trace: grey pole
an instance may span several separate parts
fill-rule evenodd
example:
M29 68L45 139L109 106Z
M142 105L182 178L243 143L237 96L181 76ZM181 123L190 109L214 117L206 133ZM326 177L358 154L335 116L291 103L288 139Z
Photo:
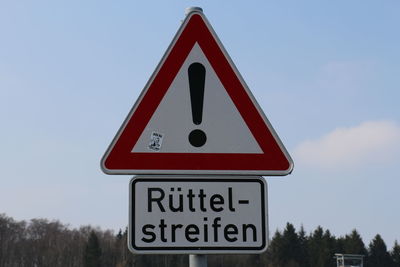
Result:
M207 267L207 255L198 255L190 254L189 257L189 267ZM200 7L189 7L185 9L185 15L186 17L189 13L194 11L203 12L203 9Z
M189 267L207 267L207 255L191 255L193 254L189 255Z

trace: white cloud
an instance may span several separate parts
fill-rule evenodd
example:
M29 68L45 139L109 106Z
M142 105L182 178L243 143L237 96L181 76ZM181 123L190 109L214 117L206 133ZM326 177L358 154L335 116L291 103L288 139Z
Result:
M392 121L368 121L354 127L346 128L338 128L326 135L316 140L311 140L303 142L295 148L294 155L295 162L313 167L326 169L337 168L359 167L363 165L375 163L380 164L397 161L395 156L400 154L400 126Z

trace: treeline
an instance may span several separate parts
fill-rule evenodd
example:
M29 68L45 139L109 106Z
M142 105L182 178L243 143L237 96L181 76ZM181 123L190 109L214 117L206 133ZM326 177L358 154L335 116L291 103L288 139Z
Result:
M84 225L78 229L72 229L58 221L51 221L44 219L34 219L29 222L15 220L4 214L0 214L0 267L140 267L189 267L188 255L134 255L127 250L127 231L120 231L116 234L111 231ZM323 267L336 266L336 262L333 257L335 253L356 254L365 255L365 267L400 267L400 246L396 241L392 249L388 251L385 242L377 234L367 248L356 230L343 237L336 238L329 231L319 227L307 235L303 228L297 231L292 224L288 223L283 231L277 231L274 235L266 252L259 255L208 255L208 267L215 267Z
M325 230L321 227L317 227L313 232L307 235L302 227L298 232L292 224L288 223L282 232L277 231L274 235L267 251L264 256L264 266L271 267L279 267L283 266L292 267L297 266L301 267L305 266L316 267L336 267L336 260L334 260L335 253L348 254L356 254L365 255L364 260L364 267L400 267L400 246L396 241L392 249L388 251L386 244L378 233L366 248L365 244L357 231L353 230L350 234L337 238L331 234L329 230Z

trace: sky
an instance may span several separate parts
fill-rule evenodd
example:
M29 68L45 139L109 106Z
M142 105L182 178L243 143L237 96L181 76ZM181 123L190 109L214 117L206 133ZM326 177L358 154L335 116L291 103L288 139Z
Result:
M269 224L271 233L284 228L287 221L293 223L298 230L302 224L308 233L320 225L336 236L342 236L357 228L366 244L379 232L390 249L400 237L400 176L397 171L400 160L400 54L399 50L400 2L395 0L373 1L311 1L252 1L251 5L244 1L76 1L21 1L0 2L0 167L0 212L19 220L42 218L60 221L74 227L90 224L105 229L124 229L128 223L128 186L131 176L103 174L100 168L100 159L163 55L184 18L184 9L193 5L201 7L261 107L294 160L293 174L283 177L266 177L269 187Z

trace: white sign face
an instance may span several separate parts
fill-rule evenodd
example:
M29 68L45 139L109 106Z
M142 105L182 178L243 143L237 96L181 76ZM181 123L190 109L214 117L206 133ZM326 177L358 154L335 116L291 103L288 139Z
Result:
M145 153L151 153L155 150L147 144L153 139L154 132L163 133L165 141L159 147L159 151L163 153L250 153L259 154L263 153L256 140L237 109L197 42L193 47L159 105L132 150L132 152ZM203 100L202 102L201 123L197 126L193 122L190 86L188 72L189 66L194 63L201 64L205 69ZM188 134L196 127L201 129L206 135L206 142L200 146L193 146L188 140Z
M266 250L268 241L267 198L267 186L265 180L261 177L223 177L169 177L137 176L131 180L130 189L130 214L129 235L128 246L133 253L163 254L196 254L261 253Z

